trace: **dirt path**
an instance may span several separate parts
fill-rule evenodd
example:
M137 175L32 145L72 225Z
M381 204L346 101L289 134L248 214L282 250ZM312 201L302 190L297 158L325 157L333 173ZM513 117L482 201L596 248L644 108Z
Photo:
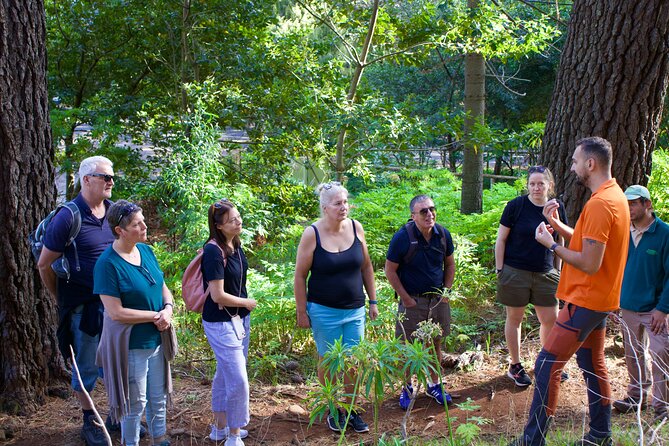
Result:
M522 429L532 397L532 389L518 389L505 375L506 361L502 351L484 360L474 371L452 371L445 377L449 389L458 396L456 403L463 403L469 398L480 407L474 411L464 411L456 406L451 409L450 415L455 418L455 426L473 416L491 420L490 424L483 426L482 438L496 443L499 439L513 437ZM246 446L261 445L335 445L338 438L321 421L308 428L308 416L297 416L288 411L288 406L297 405L307 409L306 396L310 388L306 385L252 386L250 436L245 442ZM12 438L0 442L3 445L82 445L79 435L80 412L73 396L66 400L50 397L40 412L30 417L11 417L0 415L0 431L5 430ZM174 446L215 445L206 439L211 421L209 386L180 372L176 369L175 380L174 406L168 413L168 430ZM587 425L585 385L573 359L567 366L571 379L563 384L556 425L563 429L578 432L582 425ZM408 428L412 437L439 438L448 434L443 409L421 392L418 397ZM626 374L620 349L609 341L607 360L615 397L625 394ZM381 407L379 433L398 434L403 413L394 394ZM347 438L350 443L371 442L372 434L348 433ZM616 415L613 423L630 423L633 417ZM368 412L365 418L372 426L371 407L367 405ZM528 344L527 350L536 352L536 344ZM120 444L118 434L113 437L115 444ZM144 440L141 445L149 445L150 441ZM99 390L95 399L103 395ZM100 407L104 407L104 401L99 401Z

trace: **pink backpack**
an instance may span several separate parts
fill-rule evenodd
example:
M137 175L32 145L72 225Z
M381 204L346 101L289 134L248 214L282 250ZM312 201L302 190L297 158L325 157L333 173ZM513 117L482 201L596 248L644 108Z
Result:
M182 295L186 308L190 311L201 313L206 299L209 294L208 289L203 289L203 278L201 266L202 261L203 249L199 248L197 254L189 264L185 270L182 279ZM210 240L208 243L214 244L220 249L224 259L224 266L226 261L225 253L214 240Z

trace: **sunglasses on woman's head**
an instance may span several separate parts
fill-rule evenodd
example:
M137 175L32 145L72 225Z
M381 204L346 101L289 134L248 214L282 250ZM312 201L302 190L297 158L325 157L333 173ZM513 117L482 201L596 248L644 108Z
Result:
M227 204L232 205L232 203L229 199L225 198L223 198L221 199L213 204L213 205L215 209L220 209L224 207L224 204Z
M533 166L528 169L528 174L539 173L543 173L546 171L546 167L542 166L538 165L540 166Z
M323 189L325 190L329 190L336 186L341 186L341 183L337 181L333 181L323 185Z
M139 209L139 208L140 207L133 203L128 203L122 208L121 213L121 219L131 214Z

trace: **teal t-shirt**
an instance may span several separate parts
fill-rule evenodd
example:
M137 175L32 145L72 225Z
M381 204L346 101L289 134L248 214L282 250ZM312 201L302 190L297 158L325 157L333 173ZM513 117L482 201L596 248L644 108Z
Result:
M164 279L156 258L150 247L139 242L137 246L141 256L141 262L139 266L133 265L125 260L110 246L101 254L94 268L94 293L120 298L123 307L140 310L159 311L163 308L163 299L162 292ZM154 348L160 345L160 333L153 322L134 324L131 332L129 344L129 349L145 349Z

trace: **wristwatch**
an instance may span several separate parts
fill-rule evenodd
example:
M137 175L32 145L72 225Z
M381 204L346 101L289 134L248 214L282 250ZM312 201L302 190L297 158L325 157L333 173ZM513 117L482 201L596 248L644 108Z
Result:
M552 252L555 253L555 249L559 246L561 246L557 243L555 243L548 249Z

